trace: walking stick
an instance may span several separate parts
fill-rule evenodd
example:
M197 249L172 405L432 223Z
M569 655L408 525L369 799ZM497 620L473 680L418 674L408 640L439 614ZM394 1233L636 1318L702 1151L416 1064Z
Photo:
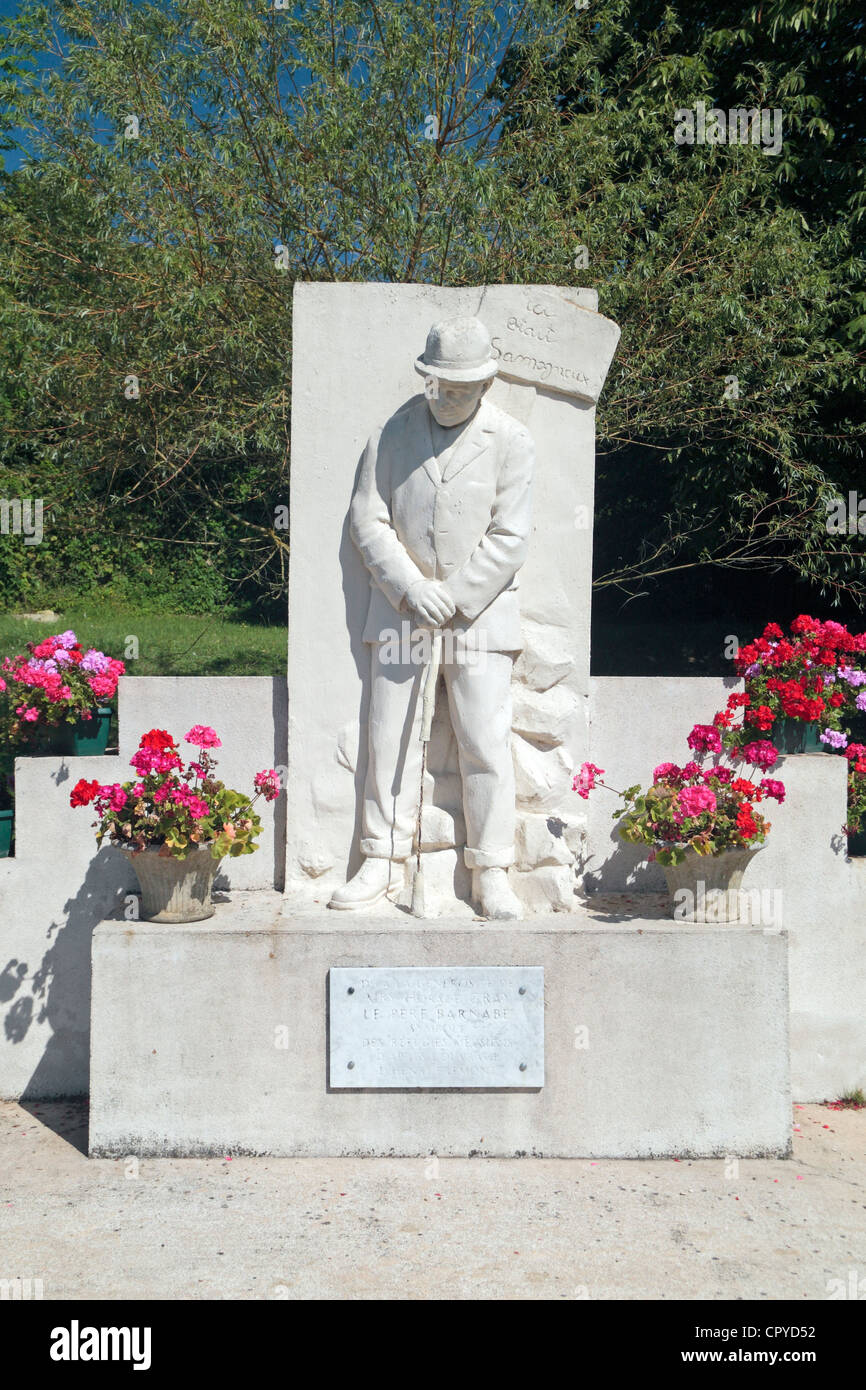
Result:
M421 731L422 753L420 785L416 833L416 872L414 877L412 897L412 915L422 918L427 916L421 856L422 821L427 754L427 747L430 737L435 706L435 698L442 657L442 628L433 629L432 651L424 679Z

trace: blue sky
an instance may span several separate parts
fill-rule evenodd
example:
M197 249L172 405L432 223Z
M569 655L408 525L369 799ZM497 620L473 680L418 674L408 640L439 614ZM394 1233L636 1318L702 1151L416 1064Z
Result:
M17 15L21 8L19 0L0 0L0 25L4 20ZM6 151L2 158L3 166L8 169L14 169L21 163L22 155L16 150ZM18 138L20 133L13 130L11 134L12 138Z

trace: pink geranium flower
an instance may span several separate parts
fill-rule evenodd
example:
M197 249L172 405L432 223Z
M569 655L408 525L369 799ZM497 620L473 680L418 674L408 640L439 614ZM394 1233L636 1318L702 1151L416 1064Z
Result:
M692 817L715 810L717 805L717 799L715 793L707 786L690 786L682 789L678 794L677 798L679 807L686 817Z
M141 747L133 756L130 761L131 765L140 776L145 776L152 772L165 773L182 766L182 761L179 755L169 751L161 752Z
M589 792L596 786L596 777L604 776L604 770L586 761L573 779L572 788L584 799L588 799Z
M127 799L126 791L118 784L110 784L99 786L99 798L106 800L111 810L116 812L121 810L126 803Z
M262 793L267 801L272 801L278 796L280 788L279 776L275 769L270 769L256 774L254 778L254 785L257 791Z
M195 725L185 736L185 741L201 748L222 747L221 741L214 730L207 726Z
M775 799L781 804L785 798L785 785L780 781L775 779L763 778L760 784L767 797Z
M751 765L759 767L763 771L769 770L778 760L778 752L774 745L767 740L761 740L745 745L742 751L745 761Z
M682 771L679 766L671 762L663 762L654 769L653 774L653 782L670 779L680 779L682 776Z
M89 678L88 683L90 688L97 697L108 698L113 696L117 687L117 683L116 679L109 675L94 675Z
M721 751L721 737L718 730L712 725L706 725L696 724L693 728L687 739L688 746L697 752L711 752L716 753Z

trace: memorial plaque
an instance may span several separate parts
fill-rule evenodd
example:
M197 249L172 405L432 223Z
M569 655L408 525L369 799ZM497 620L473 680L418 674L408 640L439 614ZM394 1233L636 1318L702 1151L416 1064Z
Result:
M544 967L461 967L332 968L329 973L330 1000L329 1077L331 1089L497 1088L541 1088L544 1082Z

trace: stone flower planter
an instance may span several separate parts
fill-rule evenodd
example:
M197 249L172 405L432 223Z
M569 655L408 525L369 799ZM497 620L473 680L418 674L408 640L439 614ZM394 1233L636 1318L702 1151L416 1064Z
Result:
M215 909L211 896L213 884L222 861L212 858L209 844L195 847L183 861L161 853L159 847L149 847L136 853L124 847L123 852L134 867L141 887L141 914L143 920L177 924L204 920L213 916Z
M662 866L672 903L672 915L676 921L714 923L736 922L740 920L740 890L744 873L753 858L764 847L760 845L753 849L732 849L717 855L700 856L692 851L682 863L674 866Z

